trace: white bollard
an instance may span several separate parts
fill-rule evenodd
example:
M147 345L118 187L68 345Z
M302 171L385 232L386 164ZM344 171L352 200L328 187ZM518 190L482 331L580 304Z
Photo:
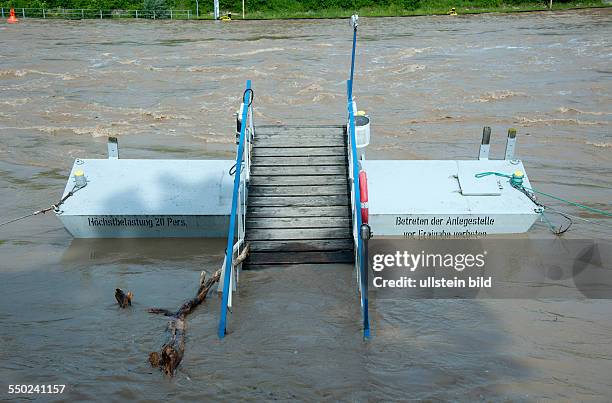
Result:
M482 139L479 151L479 155L478 159L481 160L488 160L489 158L490 145L491 129L490 127L485 127L484 126L483 131Z
M517 133L516 129L513 128L509 128L507 136L507 140L504 159L507 160L512 160L514 159L516 144L516 137Z

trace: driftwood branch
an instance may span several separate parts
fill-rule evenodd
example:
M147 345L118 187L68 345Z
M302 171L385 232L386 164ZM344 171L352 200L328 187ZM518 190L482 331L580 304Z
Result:
M168 337L167 341L162 346L160 351L151 352L149 355L149 361L153 367L159 367L166 375L173 376L184 355L186 326L186 316L188 315L206 299L208 293L212 286L220 280L221 274L221 270L217 270L210 279L206 279L206 272L202 271L200 277L199 287L195 297L184 303L175 313L165 309L153 308L148 310L150 313L161 314L171 317L167 327ZM247 243L242 251L233 262L234 267L240 265L247 257L251 246Z
M217 270L210 279L206 280L205 271L201 274L199 287L195 297L186 302L174 313L164 309L154 308L149 309L150 313L162 314L172 317L167 327L168 333L168 340L162 346L159 352L151 352L149 355L149 361L153 367L159 367L166 375L173 376L177 367L180 363L183 357L185 345L186 317L188 315L205 300L209 291L214 284L219 281L221 275L221 271Z
M115 292L115 297L120 308L126 308L127 306L131 306L131 302L133 298L133 293L131 292L124 293L121 289L117 288Z

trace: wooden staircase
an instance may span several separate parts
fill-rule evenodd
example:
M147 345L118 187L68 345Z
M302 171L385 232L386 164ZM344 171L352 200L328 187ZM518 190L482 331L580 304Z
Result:
M351 220L350 194L348 184L346 137L342 126L257 126L252 154L251 177L248 189L248 203L246 219L246 240L251 246L250 253L245 265L245 269L282 264L331 263L352 263L354 259Z

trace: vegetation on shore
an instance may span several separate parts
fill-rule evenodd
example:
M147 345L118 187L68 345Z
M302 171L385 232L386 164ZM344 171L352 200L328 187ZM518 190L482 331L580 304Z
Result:
M547 10L549 6L548 0L245 0L247 19L327 18L336 18L347 17L356 12L361 16L405 16L446 14L451 8L455 8L458 14L470 14L492 12L515 12ZM74 9L130 10L191 10L195 18L196 0L0 0L0 7L31 8L53 9L57 8ZM559 10L579 8L610 7L604 0L553 0L553 10ZM220 0L220 7L222 14L231 12L235 18L241 18L242 8L242 0ZM213 0L199 0L200 19L212 18Z
M371 5L357 8L327 8L316 10L287 10L283 9L273 10L257 10L248 12L247 19L279 19L302 18L348 18L355 12L362 17L416 16L429 15L446 15L453 7L458 14L473 14L499 12L506 13L549 10L549 4L542 1L522 1L468 0L417 0L415 6L408 8L394 4L382 5L375 3ZM572 9L610 7L601 0L584 0L557 2L553 1L553 10L565 10Z

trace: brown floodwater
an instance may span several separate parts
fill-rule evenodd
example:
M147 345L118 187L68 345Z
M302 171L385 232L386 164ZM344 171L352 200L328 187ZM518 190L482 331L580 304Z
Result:
M400 399L609 401L612 397L612 303L608 300L372 300L373 340L361 341L358 303L351 266L311 266L244 272L230 323L230 334L222 341L215 336L220 302L214 295L189 318L186 355L174 380L150 368L146 356L163 342L166 319L145 313L149 306L175 307L194 293L200 270L216 271L223 258L224 240L74 241L53 215L45 215L0 228L0 400L16 398L7 394L9 384L67 384L64 400L238 400L393 400ZM106 158L106 136L118 136L123 158L234 158L234 115L247 78L253 80L256 124L343 123L345 112L345 87L350 59L351 32L347 20L215 22L78 21L25 20L16 25L0 25L0 221L29 213L58 200L75 157ZM493 128L492 156L502 157L507 128L518 128L518 151L533 184L543 190L605 210L612 208L612 11L595 10L507 15L361 19L355 85L358 106L372 115L373 135L368 158L411 159L475 158L483 125ZM611 222L551 200L550 204L577 216L570 236L612 238ZM131 310L118 310L113 297L116 286L135 292L135 303ZM537 222L530 236L547 236L547 225Z

